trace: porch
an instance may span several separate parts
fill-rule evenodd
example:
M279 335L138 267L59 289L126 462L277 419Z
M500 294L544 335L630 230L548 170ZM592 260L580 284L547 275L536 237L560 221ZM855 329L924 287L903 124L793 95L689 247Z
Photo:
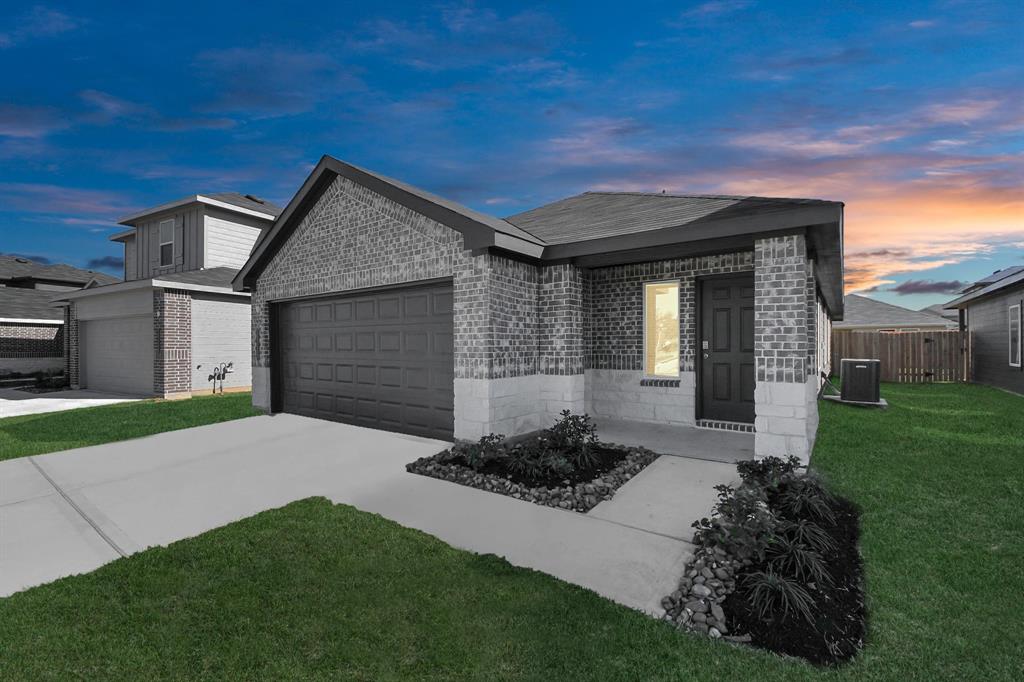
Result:
M691 426L597 417L595 421L599 438L605 442L644 447L660 454L731 464L754 458L754 433L695 427Z

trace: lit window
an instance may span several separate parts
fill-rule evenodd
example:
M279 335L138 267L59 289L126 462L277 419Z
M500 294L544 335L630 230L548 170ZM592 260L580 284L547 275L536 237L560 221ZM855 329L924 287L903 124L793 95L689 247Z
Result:
M1010 366L1017 367L1021 367L1021 308L1020 304L1009 306L1008 343L1009 341L1009 362Z
M166 220L159 223L159 234L160 266L167 266L173 264L174 230L174 220Z
M676 281L645 284L644 292L644 339L645 373L650 376L679 376L679 285Z

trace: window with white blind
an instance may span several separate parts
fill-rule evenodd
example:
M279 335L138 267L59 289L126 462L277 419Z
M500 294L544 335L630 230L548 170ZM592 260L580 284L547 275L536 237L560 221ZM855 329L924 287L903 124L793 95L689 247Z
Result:
M174 236L174 227L175 223L173 219L171 220L164 220L159 223L159 240L160 262L160 266L168 266L173 264Z
M679 375L680 358L679 297L679 283L675 281L650 283L644 284L644 346L645 374L649 376L674 377Z

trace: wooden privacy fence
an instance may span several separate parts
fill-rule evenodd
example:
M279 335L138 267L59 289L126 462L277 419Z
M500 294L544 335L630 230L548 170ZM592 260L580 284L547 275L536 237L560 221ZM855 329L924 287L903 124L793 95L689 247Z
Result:
M881 381L914 383L970 381L972 376L972 339L970 333L956 330L924 332L902 332L896 333L869 331L837 331L832 333L832 372L838 375L840 370L840 360L844 358L865 359L879 359L881 363Z

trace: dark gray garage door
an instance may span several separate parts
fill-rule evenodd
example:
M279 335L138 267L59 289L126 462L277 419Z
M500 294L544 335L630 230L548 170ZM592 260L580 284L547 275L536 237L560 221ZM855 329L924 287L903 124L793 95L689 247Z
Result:
M453 293L451 283L385 290L365 294L303 300L279 304L278 313L282 393L280 403L282 411L371 427L450 440L454 429Z

